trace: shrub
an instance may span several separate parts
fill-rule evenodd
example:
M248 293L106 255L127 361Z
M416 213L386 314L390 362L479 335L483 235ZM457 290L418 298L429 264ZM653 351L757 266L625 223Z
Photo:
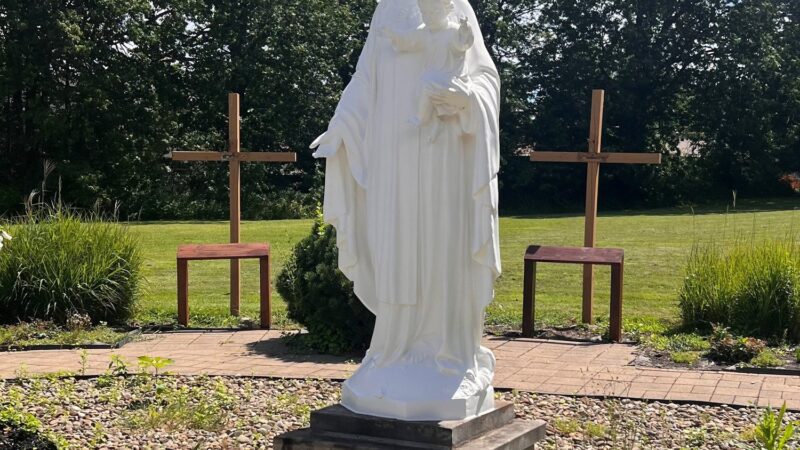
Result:
M734 363L750 361L759 354L766 348L766 343L759 339L748 337L736 337L731 334L728 328L716 325L709 339L710 347L708 356L715 361L726 363Z
M51 320L63 326L73 316L87 315L95 322L122 323L132 316L140 285L141 256L137 243L126 228L117 223L103 221L100 217L83 215L61 207L43 207L30 211L26 216L10 224L9 232L13 237L0 252L0 321L9 322L20 320ZM69 325L76 326L73 319Z
M740 334L765 338L790 339L796 342L800 337L800 243L794 240L764 242L759 244L738 244L727 253L715 246L695 247L688 262L685 281L679 296L682 319L687 326L707 326L712 323L719 323L731 328Z
M369 345L375 321L374 315L365 308L353 292L352 284L338 268L338 254L335 231L332 226L325 226L318 214L310 235L298 243L276 282L276 288L287 303L289 318L303 325L308 331L308 335L301 335L303 344L314 350L329 353L342 353L366 350Z

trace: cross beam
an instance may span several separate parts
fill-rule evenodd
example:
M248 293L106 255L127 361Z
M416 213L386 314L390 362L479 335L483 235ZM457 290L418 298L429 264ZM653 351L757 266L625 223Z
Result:
M602 153L602 133L604 98L604 90L593 90L592 95L592 103L590 121L590 127L587 152L543 152L535 151L529 156L532 162L587 163L587 179L586 194L584 247L594 247L596 242L596 227L600 164L661 164L661 155L652 153ZM594 273L592 264L585 264L584 268L583 281L583 298L582 319L583 323L592 323Z
M251 162L290 163L298 161L296 153L284 152L241 152L240 141L240 101L239 94L229 92L228 99L229 133L227 152L205 151L175 151L170 154L174 161L220 161L229 163L230 221L230 243L240 243L240 191L241 187L240 178L240 162ZM238 316L240 309L240 264L238 259L230 259L230 310L232 315Z

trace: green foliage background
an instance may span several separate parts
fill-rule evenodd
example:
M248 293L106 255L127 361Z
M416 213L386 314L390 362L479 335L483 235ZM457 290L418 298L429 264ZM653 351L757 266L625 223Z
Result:
M243 172L243 202L245 219L310 216L320 195L323 175L306 146L323 130L355 66L375 3L371 0L37 0L3 0L0 11L0 213L20 211L23 198L33 190L43 191L46 202L60 194L65 202L79 206L119 207L122 219L183 218L224 218L227 213L227 166L219 163L172 163L162 156L173 150L224 150L226 138L226 92L242 93L242 137L244 150L295 150L301 158L295 165L247 164ZM581 150L587 137L590 90L607 89L605 151L658 151L666 157L663 166L606 166L601 179L604 206L668 205L711 197L728 197L733 189L743 196L792 194L777 178L800 169L800 3L792 0L669 0L654 2L623 0L472 0L488 45L502 75L502 206L505 212L537 212L575 207L583 200L583 168L578 165L532 164L519 154L519 149ZM676 144L683 138L700 144L697 157L679 158ZM48 178L43 172L46 160L54 167Z

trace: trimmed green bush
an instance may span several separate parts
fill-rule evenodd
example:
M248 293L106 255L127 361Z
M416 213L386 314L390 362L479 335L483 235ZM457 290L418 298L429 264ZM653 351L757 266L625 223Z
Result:
M695 327L707 327L714 322L730 328L739 334L764 338L800 340L800 244L795 240L740 244L725 252L716 246L695 247L689 259L684 283L679 296L680 307L684 324Z
M66 324L67 319L77 314L87 314L94 323L103 322L120 324L132 317L141 279L140 270L142 260L137 243L125 227L117 223L104 221L97 217L83 215L61 207L43 207L31 211L23 218L11 223L7 229L13 240L7 241L0 251L0 321L10 323L22 320L49 320L61 325Z
M303 345L320 352L338 354L352 352L363 352L368 348L375 322L375 316L366 309L353 292L353 285L338 268L338 253L335 230L330 226L326 226L319 216L313 226L311 234L298 243L276 282L276 288L287 303L288 317L307 328L308 333L300 336Z

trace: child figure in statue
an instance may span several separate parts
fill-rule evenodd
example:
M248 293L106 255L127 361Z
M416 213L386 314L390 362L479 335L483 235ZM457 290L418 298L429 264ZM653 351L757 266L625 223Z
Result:
M412 117L409 121L412 125L420 127L433 120L429 141L434 141L438 136L440 128L439 118L455 115L457 111L451 106L434 102L432 98L436 92L456 86L465 89L469 79L465 70L466 52L474 45L474 35L467 19L462 16L456 23L449 19L454 7L452 0L417 0L424 25L409 32L398 32L385 27L382 31L390 40L396 51L407 52L422 52L425 60L425 70L422 77L422 89L416 116Z

